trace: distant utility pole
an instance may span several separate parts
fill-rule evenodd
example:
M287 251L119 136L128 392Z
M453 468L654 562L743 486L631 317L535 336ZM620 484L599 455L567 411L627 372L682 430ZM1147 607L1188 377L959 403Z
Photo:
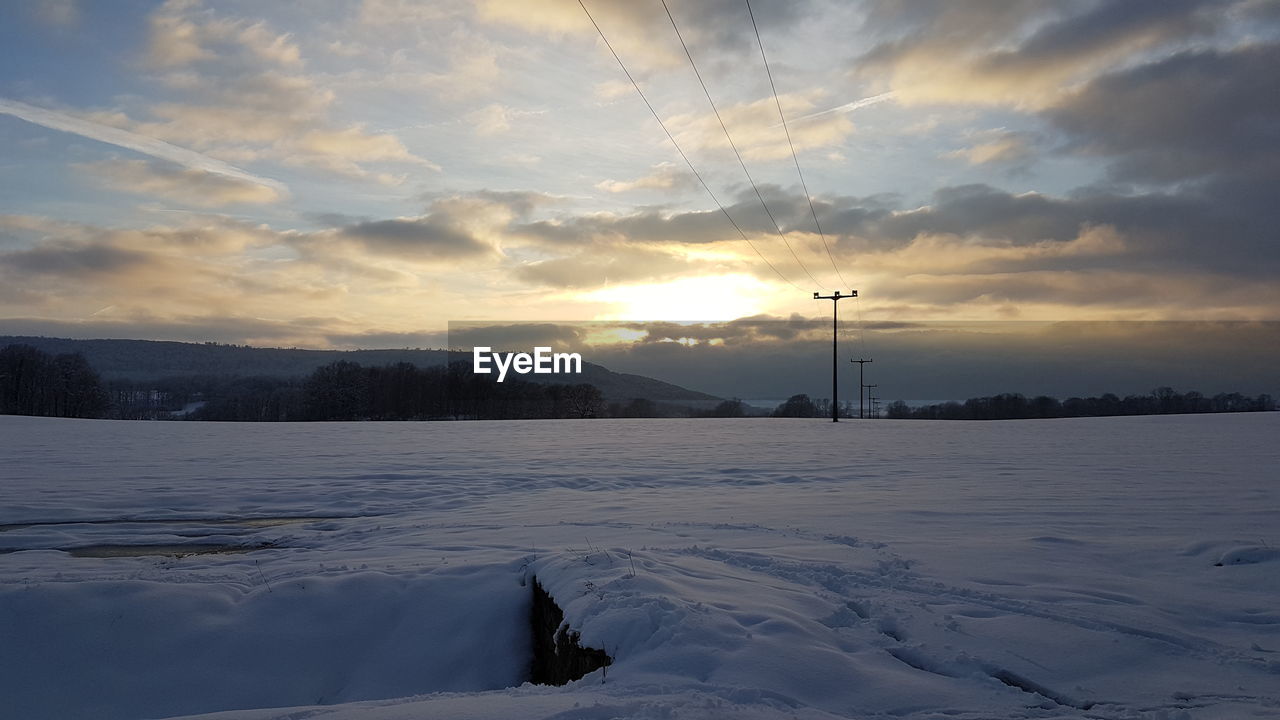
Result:
M876 384L867 384L862 386L864 390L867 400L868 404L871 404L871 389L879 386ZM861 403L861 397L860 400Z
M832 397L831 402L833 422L838 422L839 404L837 390L837 348L838 326L837 322L838 314L838 300L858 296L857 290L851 290L849 295L843 295L838 290L829 296L822 296L818 292L814 292L814 299L828 299L833 301L833 344L832 367Z
M866 387L863 384L863 369L865 363L873 362L873 359L855 359L850 361L859 364L859 380L860 387ZM860 390L859 401L859 417L861 420L864 416L863 403L863 397Z
M879 411L880 397L872 397L870 401L872 405L872 409L873 417L879 420Z

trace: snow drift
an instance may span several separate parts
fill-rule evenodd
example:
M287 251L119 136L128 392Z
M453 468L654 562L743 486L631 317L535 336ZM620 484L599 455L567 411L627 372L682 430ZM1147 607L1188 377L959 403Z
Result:
M6 455L0 474L0 685L6 712L25 718L140 718L212 713L221 718L686 718L1218 718L1275 716L1280 710L1280 577L1275 571L1280 488L1274 481L1280 415L1257 414L981 423L746 420L253 425L0 418ZM529 684L531 580L535 577L552 595L583 646L606 652L614 662L560 688ZM72 554L77 547L163 547L164 553ZM244 552L178 552L183 546L239 548Z

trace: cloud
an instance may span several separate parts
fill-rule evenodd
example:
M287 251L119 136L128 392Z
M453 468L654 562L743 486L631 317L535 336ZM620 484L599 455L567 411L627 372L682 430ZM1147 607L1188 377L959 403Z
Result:
M337 237L355 242L371 252L406 259L450 260L476 257L493 253L494 248L455 224L446 216L429 215L418 218L402 218L364 222L344 227L337 232Z
M397 137L388 133L367 133L362 126L357 125L341 130L311 130L300 137L294 147L303 153L301 161L294 155L291 161L303 164L323 165L347 174L362 175L358 163L385 161L414 163L439 172L441 166L411 154Z
M982 184L939 189L930 206L889 212L854 199L832 199L818 206L823 226L836 240L837 259L869 252L894 252L923 236L949 236L958 244L1033 246L1046 242L1065 243L1077 239L1085 227L1110 226L1123 238L1127 253L1121 258L1098 259L1102 267L1145 268L1157 276L1170 270L1220 272L1258 280L1280 269L1280 259L1266 250L1273 245L1272 222L1276 207L1265 198L1265 191L1244 192L1231 183L1186 189L1178 193L1132 195L1095 191L1064 198L1035 193L1012 194ZM926 256L922 268L931 267Z
M1151 52L1212 37L1225 23L1227 0L1168 0L1164 2L1110 2L1070 5L1032 1L986 3L971 7L940 2L918 3L905 7L883 0L871 3L864 31L884 38L854 62L855 73L871 81L887 78L884 84L903 104L940 103L995 104L1034 109L1051 105L1073 86L1107 70L1135 62Z
M531 313L546 303L587 303L598 288L747 273L773 280L718 212L645 208L623 213L581 213L566 199L522 191L481 191L433 196L423 215L391 218L329 217L323 230L282 231L216 216L185 215L177 224L137 229L114 229L21 216L0 216L0 316L39 314L52 319L85 318L110 305L110 319L141 323L181 317L255 317L286 324L291 318L331 318L290 336L322 343L331 334L419 332L421 316L406 317L404 306L424 307L432 318L454 316L472 300L442 299L443 287L464 282L508 292L533 291L520 307ZM815 200L837 260L876 312L935 317L1019 313L1026 317L1271 317L1280 302L1271 218L1275 208L1263 187L1251 195L1215 181L1173 192L1131 195L1097 189L1065 197L1005 191L982 184L944 188L925 207L897 208L893 198L828 196ZM801 194L767 186L762 188L784 226L803 227L809 208ZM767 221L748 215L753 196L729 207L752 233L761 233L763 251L782 257L765 230ZM815 236L792 230L797 249L823 259ZM135 163L122 163L124 174L155 169ZM171 181L185 171L158 166Z
M499 50L480 38L459 38L451 55L447 72L439 72L415 70L410 73L411 81L424 87L435 90L447 99L457 100L486 95L502 86L507 75L499 65Z
M140 312L119 318L89 318L72 320L46 317L22 317L0 318L0 332L5 334L86 339L116 338L190 342L213 342L254 345L261 347L309 347L323 349L331 347L329 332L339 332L349 325L339 317L313 318L311 323L301 323L296 320L275 320L239 314L188 314L164 316ZM360 334L353 327L348 334L355 338Z
M953 235L919 235L905 246L864 257L864 264L878 273L896 277L956 275L991 275L1030 272L1061 272L1109 270L1116 258L1129 254L1130 248L1125 237L1110 226L1083 225L1073 238L1066 240L1044 240L1022 244L986 238L963 239ZM995 288L997 292L1007 283L1000 281Z
M684 190L695 187L695 178L681 167L669 162L664 162L654 166L651 173L628 181L610 180L603 180L595 186L599 189L611 193L620 193L638 190L661 190L665 191Z
M303 261L322 269L367 277L372 285L403 286L416 284L423 273L442 273L447 269L492 267L504 260L502 247L506 230L515 220L555 200L539 193L525 192L479 191L474 193L449 195L432 198L424 215L381 219L354 219L338 216L319 218L335 226L309 233L295 232L279 234L279 243L295 250Z
M360 124L337 128L325 120L335 94L320 88L308 77L268 72L248 76L234 75L227 78L210 78L200 84L200 103L163 102L150 106L151 120L131 121L135 129L149 135L190 144L212 152L239 154L279 160L295 165L311 166L355 177L365 177L364 163L385 162L411 163L438 169L436 165L409 152L393 133L370 133Z
M584 0L586 8L629 68L643 74L688 63L661 4L619 0ZM736 0L707 0L703 2L676 5L671 11L682 34L700 62L722 55L759 58L746 6ZM526 0L517 4L500 0L479 0L476 16L483 22L506 25L557 38L568 36L597 37L597 30L577 2L572 0ZM760 3L752 8L758 24L776 37L785 34L808 14L810 2ZM602 47L602 61L612 59Z
M1173 193L1133 195L1097 190L1064 197L1035 193L1011 193L981 184L939 189L929 206L895 209L890 198L818 197L814 202L837 263L875 303L924 313L984 312L998 305L1022 304L1031 317L1078 308L1124 311L1235 313L1245 317L1266 316L1279 261L1273 251L1275 206L1262 187L1243 193L1236 185L1216 184ZM505 248L529 248L543 256L516 269L519 279L560 287L585 288L602 284L699 273L749 270L772 281L766 269L717 211L668 211L644 208L628 213L561 214L505 224L493 232ZM818 264L827 258L810 226L808 207L802 195L765 186L768 202L801 256ZM787 259L764 217L753 217L754 197L743 197L728 210L776 264ZM1179 298L1171 300L1168 288L1177 286Z
M45 24L57 27L68 27L78 24L81 14L79 5L76 0L45 0L35 6L34 13L36 18Z
M513 271L516 278L525 282L557 288L595 288L611 284L669 279L683 275L706 272L714 268L712 263L691 261L680 254L652 248L626 246L620 247L585 249L571 255L520 265Z
M384 318L386 329L395 330L404 323L395 319L407 304L425 303L434 293L424 286L415 259L432 252L444 262L456 262L461 251L448 245L452 239L417 227L419 245L435 243L426 253L407 232L374 224L357 224L343 229L350 237L336 237L341 231L328 230L309 234L274 230L221 217L184 214L177 225L157 225L142 229L107 228L19 216L0 216L0 235L13 235L22 243L14 250L0 250L0 285L12 290L0 295L0 317L41 315L49 319L74 320L93 316L106 306L115 306L108 314L113 321L166 321L182 317L244 317L299 323L317 314L336 319L308 331L313 340L325 331L355 332L369 317ZM321 251L337 243L340 250L327 255ZM402 254L394 252L396 244L408 247Z
M1014 273L931 274L923 273L877 280L874 288L883 297L910 301L921 317L963 316L1007 308L1013 311L1011 318L1072 320L1089 318L1172 319L1207 319L1274 318L1273 304L1280 300L1280 290L1260 283L1242 284L1230 275L1201 271L1166 272L1159 274L1119 269L1084 272L1066 272L1043 270L1024 270ZM1176 294L1169 293L1172 286L1179 290Z
M0 254L0 268L21 273L45 276L56 276L68 279L82 279L94 276L111 276L147 265L150 259L145 253L110 246L67 243L55 243L44 246Z
M380 28L391 26L414 26L441 22L450 18L452 12L441 4L423 3L417 0L362 0L358 16L358 22Z
M654 42L657 37L667 38L671 28L661 9L644 3L596 1L586 2L586 7L625 62L641 68L671 68L685 61L679 50L668 43ZM517 4L496 0L481 0L477 5L477 16L482 22L506 25L556 38L571 35L596 38L597 31L578 3L565 0L531 0Z
M435 4L401 0L364 1L355 24L343 26L346 41L331 50L347 57L365 57L371 61L327 77L331 85L366 91L373 88L415 97L426 92L450 104L498 94L515 73L501 63L510 58L528 64L528 49L511 45L508 37L498 41L477 30L470 7L465 4Z
M431 201L433 207L448 208L459 213L482 214L505 222L513 218L526 218L536 210L552 207L562 203L564 198L537 191L527 190L493 190L486 189L463 193L457 193L434 196Z
M94 175L100 184L109 189L125 191L143 195L163 197L189 205L208 208L239 204L269 204L278 202L286 196L279 189L265 185L252 183L174 164L142 160L111 160L73 166Z
M1044 113L1049 121L1071 138L1071 149L1079 153L1111 159L1113 175L1119 179L1150 182L1173 182L1210 176L1250 176L1264 174L1273 179L1280 177L1280 93L1276 93L1275 68L1280 66L1280 43L1246 45L1224 51L1208 50L1180 53L1161 61L1100 76Z
M0 98L0 114L7 114L44 127L74 134L178 164L191 169L273 189L279 192L286 192L284 185L277 181L253 175L227 163L197 152L170 144L161 140L78 117L30 105L17 101Z
M480 345L498 348L526 348L543 345L557 349L580 348L587 331L581 324L538 322L527 322L515 323L496 321L451 321L448 326L447 347L451 349L468 348Z
M513 237L544 246L563 247L596 243L606 244L628 242L632 243L693 244L720 242L739 238L719 210L693 211L671 214L655 209L643 209L629 214L599 213L554 218L515 225L509 229Z
M194 23L163 10L152 17L150 25L150 39L148 51L149 62L156 66L163 67L182 66L195 61L213 57L213 53L202 48L199 27ZM175 9L180 5L169 1L163 9Z
M1033 154L1033 147L1036 140L1035 135L1025 132L995 131L979 134L980 141L969 147L946 154L946 156L962 159L973 165L994 165L1017 166L1025 164Z
M468 114L467 118L478 135L489 136L505 133L511 128L511 114L509 108L498 103L494 103Z
M247 161L264 159L392 184L398 181L392 174L368 169L367 165L379 163L411 164L438 170L439 166L410 152L394 133L368 131L362 123L334 123L330 118L336 98L335 91L323 85L319 76L306 74L301 49L288 34L275 33L266 24L221 16L192 2L171 0L152 13L149 62L163 72L158 78L185 99L150 103L145 117L120 115L112 123L158 139L192 146L210 154Z
M597 84L594 88L594 93L597 98L604 101L608 101L631 95L635 91L630 83L625 80L618 80L608 80Z
M958 399L1004 392L1045 393L1062 398L1108 392L1145 394L1157 385L1168 384L1185 391L1192 388L1212 394L1219 392L1276 393L1270 360L1280 348L1280 323L1174 322L938 323L879 331L867 324L867 344L874 344L877 362L867 367L887 399ZM782 342L746 335L743 342L680 344L672 342L646 342L586 349L583 356L616 370L647 375L725 397L770 398L777 402L799 391L821 398L830 394L830 330L827 324L820 333L801 332ZM824 324L812 318L753 318L762 329L770 324L782 329L792 323ZM692 332L724 333L727 338L740 336L733 323L692 327ZM853 387L858 381L857 367L847 366L840 387ZM856 403L856 392L841 394ZM893 359L882 365L880 357Z
M780 95L777 101L771 96L753 101L716 106L733 142L746 160L776 160L790 157L793 145L796 152L840 146L855 128L845 112L813 112L818 99L826 95L822 90ZM673 116L666 122L682 147L688 149L702 148L728 151L731 147L718 118L710 112L700 111ZM803 122L788 122L791 144L779 121L777 102L781 102L786 117L805 117Z
M287 34L277 34L270 31L265 24L218 18L200 10L197 2L190 0L168 0L150 17L148 62L155 67L172 68L217 58L226 53L218 51L228 46L247 53L258 59L284 66L301 65L300 50Z

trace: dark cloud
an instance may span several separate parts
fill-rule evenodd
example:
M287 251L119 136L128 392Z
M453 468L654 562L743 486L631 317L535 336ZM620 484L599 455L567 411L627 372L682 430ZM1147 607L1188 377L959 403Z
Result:
M572 246L603 242L658 243L697 244L739 239L735 232L719 210L706 210L669 214L657 209L645 209L629 215L591 215L544 220L513 226L512 233L552 245Z
M153 257L147 253L98 244L86 245L50 245L0 254L0 268L27 274L59 276L72 279L85 277L111 275L153 264Z
M94 319L73 321L39 318L0 318L0 335L59 337L78 339L144 339L188 342L217 342L238 344L250 342L262 346L292 344L298 337L298 324L294 321L273 321L250 317L207 315L197 316L186 315L171 317L143 317L124 320Z
M1113 227L1125 241L1124 257L1110 256L1051 263L1041 258L1029 257L1022 269L1067 269L1092 262L1099 268L1137 271L1202 270L1253 276L1280 271L1280 254L1275 253L1274 228L1279 221L1274 184L1241 179L1220 181L1171 193L1121 194L1114 192L1082 192L1067 198L1031 193L1015 194L980 184L939 189L929 207L893 213L860 208L828 209L822 225L832 233L858 236L842 243L848 250L903 247L921 235L947 235L1028 246L1047 241L1063 243L1075 240L1090 227ZM848 218L847 222L833 221L835 217Z
M526 217L538 208L558 202L556 198L539 192L479 190L464 194L435 194L424 196L429 202L426 215L386 219L357 219L334 213L311 215L313 221L336 227L332 230L294 235L290 240L305 256L324 261L342 261L344 249L334 245L333 240L356 243L369 253L409 260L452 261L496 256L495 242L480 235L486 229L503 230L515 219Z
M880 40L853 63L854 74L873 84L895 90L899 101L907 103L960 103L995 104L1026 108L1042 108L1054 104L1072 87L1110 69L1131 67L1180 49L1185 50L1208 43L1225 43L1241 25L1241 16L1253 0L1107 0L1089 3L1044 2L1025 0L954 3L945 1L897 3L886 0L871 3L862 32Z
M454 321L449 323L447 338L447 348L457 350L468 350L473 347L484 346L499 349L521 348L526 349L538 346L545 346L560 350L581 348L591 323L528 322L524 323L465 321Z
M937 401L1008 392L1069 396L1146 393L1161 385L1213 394L1221 392L1279 393L1272 362L1280 349L1280 323L1184 322L1031 323L988 322L984 323L922 323L899 329L850 328L841 340L841 388L856 389L859 373L848 357L873 357L874 363L866 366L867 381L879 384L877 395L885 400ZM779 401L800 391L816 397L830 397L830 336L817 333L777 342L762 341L734 344L639 343L590 349L583 358L618 371L648 375L718 396ZM843 400L855 400L858 394L845 390ZM786 326L794 321L774 319L775 324Z
M742 241L741 237L719 208L674 212L662 207L646 207L625 215L598 214L583 216L562 216L552 219L512 225L511 233L553 246L589 245L594 243L693 244ZM888 215L896 201L895 195L881 195L864 198L850 197L815 198L815 206L824 229L838 234L860 232L872 221ZM770 212L784 232L816 232L805 195L773 185L765 184L758 186ZM744 189L735 193L735 201L725 207L734 223L750 236L777 236L777 230L752 189Z
M1247 22L1270 24L1271 23L1280 23L1280 4L1272 0L1245 0L1240 6L1242 18Z
M1113 299L1127 302L1134 291L1146 291L1149 301L1160 297L1159 283L1186 282L1189 275L1204 275L1196 285L1215 289L1232 276L1257 281L1280 270L1280 254L1274 252L1277 204L1274 183L1253 182L1246 174L1164 192L1135 193L1124 187L1086 188L1067 196L1010 192L984 184L940 188L926 208L892 210L893 198L825 197L816 202L820 222L841 265L872 269L924 237L954 250L937 263L927 252L914 257L913 272L922 278L962 274L1007 275L981 278L988 290L952 285L959 298L969 300L982 295L1025 300L1075 297L1088 305ZM670 213L649 208L630 215L573 216L512 226L509 232L555 253L573 253L516 269L519 279L560 287L592 287L607 278L621 282L663 277L698 269L680 257L637 245L738 243L747 266L766 274L768 268L754 259L719 211ZM803 195L765 187L770 207L787 233L814 231ZM729 210L774 261L787 258L766 218L751 215L760 205L743 199ZM1091 279L1011 277L1009 273L1104 270L1109 275ZM907 293L924 288L896 280L881 288ZM999 255L978 252L983 247L1025 248L1024 252ZM947 284L930 279L934 286L924 294L942 301ZM819 246L802 249L816 263L824 259ZM957 254L971 251L974 261L948 265ZM1126 273L1152 282L1126 281Z
M690 340L706 343L715 341L728 345L734 345L757 342L792 341L805 335L830 329L826 320L805 318L798 315L786 319L764 316L755 316L720 322L683 323L657 322L629 323L626 328L645 332L644 336L637 342L644 344L678 342Z
M1061 4L1046 0L992 0L962 4L944 0L917 0L907 3L890 0L870 0L867 4L862 30L872 37L883 38L879 44L859 60L874 63L890 61L914 47L970 45L987 48L994 47L1019 35L1025 28L1054 17L1061 9Z
M696 29L701 44L711 46L722 52L738 54L745 52L753 57L758 53L746 5L738 0L708 0L702 2L673 4L672 13L684 32L686 26ZM810 8L813 3L808 0L783 2L754 2L750 8L758 27L775 38L811 14ZM664 13L659 20L667 22Z
M337 233L339 237L358 242L371 252L409 258L454 259L479 256L492 252L492 247L446 219L430 215L421 218L369 221L343 227Z
M967 185L939 189L934 195L934 203L926 208L887 215L881 214L874 225L855 226L855 231L871 232L897 244L908 242L921 234L953 234L961 236L975 235L1023 244L1046 240L1066 241L1076 237L1082 223L1091 221L1087 214L1072 206L1070 202L1037 194L1013 195L985 185Z
M1207 177L1236 176L1280 177L1280 81L1275 68L1280 67L1280 44L1258 44L1225 51L1212 50L1183 53L1161 61L1097 78L1045 114L1050 122L1069 136L1074 151L1110 159L1113 172L1118 179L1148 182L1170 182Z
M1223 6L1231 4L1228 0L1115 0L1096 4L1091 10L1048 23L1040 27L1014 50L992 53L981 61L984 71L1023 73L1031 70L1072 63L1082 58L1092 57L1127 44L1150 45L1212 33L1220 21Z
M1196 322L946 322L932 323L852 323L841 332L841 383L846 389L857 386L857 369L847 357L874 357L875 363L865 369L883 399L942 400L1009 392L1058 396L1145 393L1162 384L1205 392L1277 392L1271 360L1280 349L1280 323ZM830 386L830 327L828 318L794 316L787 318L761 316L725 322L683 323L651 322L492 323L451 330L451 347L489 346L519 348L545 345L582 353L585 360L616 370L654 377L720 396L780 400L799 392L827 398ZM607 331L619 328L647 333L640 339L604 344L588 344L588 338L607 337Z

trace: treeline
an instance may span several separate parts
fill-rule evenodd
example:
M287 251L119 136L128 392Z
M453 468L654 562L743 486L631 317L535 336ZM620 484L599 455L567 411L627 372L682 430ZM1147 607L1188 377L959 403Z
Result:
M1119 416L1170 414L1270 411L1277 409L1275 401L1268 393L1250 397L1237 393L1222 393L1209 397L1195 391L1180 393L1168 387L1160 387L1145 395L1129 395L1122 398L1110 393L1101 396L1084 398L1073 397L1063 401L1047 396L1039 396L1029 399L1019 393L1008 393L987 397L972 398L962 403L955 401L912 408L899 399L887 407L887 417L901 419L981 420Z
M51 355L28 345L14 344L0 349L0 414L88 418L102 417L108 409L108 400L99 376L80 353Z
M787 401L778 405L772 413L772 417L800 418L831 417L831 401L826 398L811 399L807 394L792 395ZM849 402L844 402L839 405L839 417L853 418L853 405Z
M258 421L388 420L700 417L745 417L751 410L738 399L726 400L711 409L699 411L642 398L610 403L592 384L544 384L512 379L499 384L490 376L474 374L468 362L420 367L406 361L372 367L345 360L323 365L301 378L201 376L174 377L155 381L115 380L105 383L80 353L50 354L24 343L0 348L0 414L93 418ZM888 418L973 420L1270 411L1277 407L1271 395L1248 397L1235 392L1208 396L1194 391L1180 393L1163 386L1145 395L1057 398L1010 393L912 408L900 399L887 407ZM831 417L830 400L799 394L776 407L771 416L799 418ZM839 408L841 417L854 417L853 403L845 402Z

